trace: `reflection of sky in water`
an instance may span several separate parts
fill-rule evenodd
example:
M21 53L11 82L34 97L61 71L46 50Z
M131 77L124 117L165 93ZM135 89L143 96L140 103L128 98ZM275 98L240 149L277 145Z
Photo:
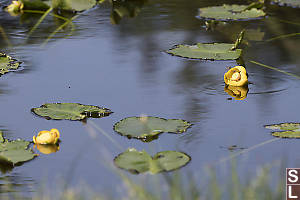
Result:
M228 100L229 95L224 91L223 75L227 67L235 65L233 61L220 62L187 60L168 55L162 51L180 43L193 44L197 42L233 42L222 31L206 32L202 21L194 18L200 3L179 3L167 1L159 5L152 2L145 6L138 18L123 18L120 25L111 25L109 20L110 8L100 6L82 14L75 22L76 29L73 36L68 39L53 40L42 49L37 45L46 39L49 30L39 29L34 37L23 45L8 50L15 56L24 62L24 71L7 74L1 77L0 89L6 91L0 95L1 126L9 130L11 139L19 137L29 140L41 130L55 128L61 132L60 151L47 155L43 155L15 169L38 182L46 180L50 182L58 181L60 177L72 177L72 185L82 180L103 191L118 181L118 176L113 176L115 168L108 169L114 157L129 147L134 147L140 150L145 149L152 155L159 151L168 150L181 150L190 155L193 161L181 171L192 171L201 175L203 165L215 163L222 158L230 155L228 151L220 146L238 145L240 147L248 147L272 139L269 131L262 125L290 121L299 121L298 107L299 91L299 80L281 73L252 64L247 60L255 60L300 75L299 58L292 55L299 54L299 39L294 38L266 43L254 42L245 50L244 55L250 83L248 96L244 101ZM138 116L142 114L170 118L180 118L188 120L195 125L182 135L162 134L159 139L149 143L143 143L134 139L130 140L115 133L112 129L112 125L121 119L130 116ZM92 134L87 126L80 122L46 120L32 115L29 109L48 102L75 102L103 106L111 109L114 113L108 117L88 120L96 124L121 145L122 149L118 148L99 132ZM300 162L291 158L299 157L298 140L279 140L256 149L238 158L238 164L242 171L255 170L255 166L286 158L286 166L293 167ZM300 31L299 27L285 24L269 18L261 21L237 22L232 24L235 35L246 25L254 29L258 27L266 33L264 38L270 38L279 34L269 26L276 24L280 34ZM18 37L23 41L29 26L25 22L21 31L15 30L15 25L20 26L16 18L9 18L0 11L0 16L6 16L9 20L2 26L13 38ZM1 43L1 47L6 49L5 44ZM57 26L52 24L51 31ZM207 1L200 6L208 5Z

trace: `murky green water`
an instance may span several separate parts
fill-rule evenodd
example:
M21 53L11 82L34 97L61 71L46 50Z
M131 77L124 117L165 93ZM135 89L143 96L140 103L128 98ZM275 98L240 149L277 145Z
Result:
M285 34L300 32L300 20L299 9L279 7L274 5L268 8L268 17L259 20L227 23L212 30L206 30L204 21L196 18L197 8L231 2L227 1L192 1L167 0L143 2L134 1L128 6L135 9L136 17L125 17L116 24L111 23L112 5L107 2L80 14L74 21L74 30L69 26L58 32L45 46L41 46L54 30L65 22L49 15L28 39L28 33L42 15L34 14L13 17L4 11L0 11L0 24L9 39L10 46L4 38L1 32L0 49L22 61L22 69L2 76L0 82L0 125L7 138L21 138L29 140L40 130L56 128L61 132L60 150L52 154L39 156L35 159L1 175L0 184L1 195L10 195L12 191L22 191L29 196L42 184L48 184L55 188L64 180L70 181L71 186L83 182L89 184L97 191L102 192L118 186L120 179L113 164L113 158L128 148L133 147L139 150L146 149L152 155L159 151L170 150L182 151L191 156L192 160L188 165L179 170L183 173L192 172L199 181L205 172L204 167L212 164L220 170L230 165L230 161L219 162L232 154L225 148L234 145L245 149L273 138L263 125L285 122L299 122L300 79L248 62L254 60L300 76L300 43L299 36L283 38L267 42L268 39ZM243 54L250 81L248 97L242 101L233 100L224 90L223 75L226 71L226 67L236 65L236 61L203 61L189 60L168 55L164 51L177 44L193 44L197 42L232 42L238 33L244 28L257 31L264 41L250 41ZM115 133L112 128L113 124L128 116L138 116L142 114L167 118L181 118L194 123L193 127L181 135L164 134L149 144L134 139L130 140ZM259 166L283 159L286 167L300 167L299 139L283 139L263 145L237 157L238 170L242 173L252 173ZM48 102L71 102L103 106L111 109L114 113L107 117L99 119L89 119L87 124L79 122L47 120L33 115L29 110ZM93 128L94 123L121 145L121 150L100 132ZM1 6L10 3L6 1L0 1ZM152 175L138 175L147 177Z

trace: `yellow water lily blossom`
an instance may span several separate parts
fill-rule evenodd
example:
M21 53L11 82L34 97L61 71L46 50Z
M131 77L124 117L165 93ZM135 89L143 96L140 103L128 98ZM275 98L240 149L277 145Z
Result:
M22 12L23 8L24 8L24 4L20 1L12 1L12 3L8 6L7 6L5 10L11 14L11 15L15 16Z
M231 96L235 98L235 100L244 100L247 96L248 91L248 87L246 86L233 86L227 85L224 87L224 91L226 92Z
M248 84L248 79L246 69L242 66L236 66L227 71L224 75L224 81L226 85L237 86L244 86Z
M42 154L49 154L57 152L60 148L57 144L46 144L48 145L42 144L36 144L35 143L34 148L36 147Z
M36 144L56 144L58 141L60 137L60 134L58 130L56 129L51 129L50 131L44 130L39 132L37 136L33 136L33 142Z

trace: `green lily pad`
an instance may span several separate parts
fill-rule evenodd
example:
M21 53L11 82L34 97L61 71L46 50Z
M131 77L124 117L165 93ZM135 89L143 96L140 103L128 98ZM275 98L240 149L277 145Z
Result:
M109 109L96 106L88 105L84 105L76 103L47 103L49 104L45 104L38 108L32 108L31 111L37 115L43 117L47 119L51 119L60 120L64 119L73 120L83 120L87 118L99 118L107 116L112 113Z
M164 132L174 133L179 134L184 132L192 125L186 121L179 119L166 119L155 117L148 116L146 117L130 117L123 119L115 124L114 126L114 130L118 133L123 136L127 136L129 138L144 139L148 140L147 139L155 137Z
M170 54L181 57L189 58L194 59L215 60L233 60L237 59L241 56L242 50L240 49L231 49L233 48L235 44L221 43L198 43L195 45L177 45L171 49L166 52Z
M270 2L275 3L281 6L289 6L293 7L297 8L295 7L300 7L300 1L298 0L273 0Z
M300 128L300 123L279 123L281 124L266 125L265 128L275 130L296 130Z
M273 130L283 130L281 131L276 131L271 133L272 135L276 137L287 138L300 138L300 123L281 123L279 124L267 125L264 127Z
M157 153L153 158L147 152L143 151L138 151L133 148L131 148L115 157L114 162L117 167L127 170L132 173L136 174L140 173L149 172L155 174L165 171L166 172L170 171L175 170L184 166L191 160L190 156L182 152L172 151L165 151Z
M17 70L19 68L20 62L19 62L16 60L5 54L0 52L0 76L13 70Z
M58 9L70 11L78 11L78 12L82 11L87 10L95 6L97 2L96 0L52 0L52 7Z
M87 10L95 6L97 2L96 0L49 0L21 0L24 5L24 10L46 10L50 8L51 7L55 9L69 11L75 12L74 11L80 12L81 11Z
M30 142L19 139L11 141L9 141L3 138L2 133L1 131L0 133L2 139L3 139L0 143L0 158L1 162L5 162L10 163L13 165L19 164L30 160L34 158L37 155L33 153L31 149L28 149Z
M266 15L264 11L260 9L254 8L250 8L249 6L251 5L227 5L225 4L221 6L199 8L199 13L197 17L201 17L201 18L217 20L221 21L236 20L247 20L256 19L260 17L262 17Z
M300 130L296 131L288 131L272 132L271 134L276 137L285 138L300 138Z

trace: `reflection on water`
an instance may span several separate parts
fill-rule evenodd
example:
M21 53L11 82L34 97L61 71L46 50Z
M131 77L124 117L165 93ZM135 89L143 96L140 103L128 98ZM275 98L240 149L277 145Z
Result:
M19 196L22 196L22 199L26 199L30 197L29 193L33 192L33 189L36 185L35 181L28 177L25 177L18 173L12 173L12 174L0 177L0 195L1 199L14 199Z
M34 128L44 129L54 126L64 130L64 148L53 146L35 146L42 153L49 154L12 170L7 166L2 167L7 176L3 175L1 191L11 191L3 188L11 184L23 191L31 191L23 188L32 185L33 180L39 181L43 175L42 169L63 173L73 157L76 149L82 141L90 141L81 123L57 122L49 121L32 116L29 108L49 102L74 102L92 104L105 104L116 113L104 119L96 119L95 123L101 123L110 136L125 147L132 146L142 149L160 148L164 150L174 150L181 149L193 158L193 162L182 169L197 172L205 165L214 162L219 158L228 156L228 151L220 150L219 146L231 148L248 147L269 138L269 134L263 134L262 125L280 121L298 121L298 114L295 110L299 96L299 81L285 74L256 65L248 61L252 60L273 66L300 76L299 41L298 36L277 38L281 35L300 32L298 9L285 8L274 6L268 6L267 11L271 15L260 20L216 24L206 31L205 22L196 18L197 8L224 3L238 2L229 0L219 1L185 1L177 0L133 1L106 2L82 13L63 13L51 12L35 30L30 32L44 13L34 13L24 12L21 16L14 17L0 10L0 50L14 53L18 59L25 60L24 70L1 77L0 94L1 117L5 126L16 129L22 138L30 138ZM249 93L247 88L224 88L223 76L227 67L236 65L236 61L221 62L195 61L172 57L162 52L177 44L194 44L198 42L232 42L243 28L247 30L243 46L243 59L249 75ZM133 140L127 140L113 133L112 125L124 117L136 116L142 113L161 116L167 118L182 118L195 124L188 132L180 136L167 134L150 143L137 143ZM73 173L74 183L81 179L104 188L108 185L113 185L119 182L96 161L104 159L98 154L92 140L88 146L91 150L83 153ZM247 159L240 161L253 169L265 162L270 161L276 156L290 155L298 158L297 141L286 141L270 145L247 154ZM14 171L20 168L32 178L27 179ZM108 145L106 150L113 151L112 155L119 155L119 151ZM228 94L244 101L228 101ZM43 48L38 47L50 38L49 43ZM2 6L8 5L9 1L0 1ZM103 143L108 143L106 138L100 138ZM65 23L73 18L73 22ZM8 91L1 93L6 87Z

